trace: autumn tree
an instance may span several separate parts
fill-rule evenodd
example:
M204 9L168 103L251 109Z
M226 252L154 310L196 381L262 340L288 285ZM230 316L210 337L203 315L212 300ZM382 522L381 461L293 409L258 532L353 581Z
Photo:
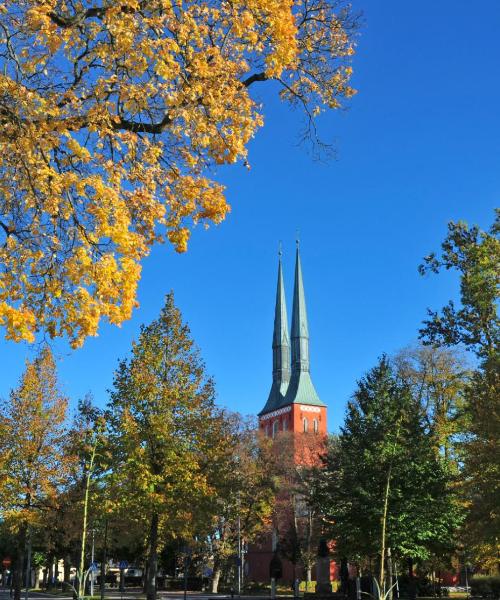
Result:
M196 527L197 535L207 540L206 558L213 561L212 593L217 593L220 580L234 567L234 558L245 544L253 543L267 528L271 520L276 484L270 466L270 445L268 440L261 437L253 421L245 420L239 414L222 413L223 420L220 424L225 431L226 444L218 444L220 451L215 453L206 468L207 477L211 492L199 507L198 525Z
M452 551L454 542L454 534L460 522L460 507L451 487L452 480L445 464L434 449L434 435L428 432L417 403L413 398L409 387L397 381L387 358L383 357L376 366L361 379L347 408L345 421L338 439L332 442L325 457L325 468L318 471L316 502L331 535L336 540L335 553L365 568L371 564L379 565L374 570L383 590L386 584L387 570L391 568L388 549L396 559L427 559L432 553Z
M426 427L435 440L437 451L442 453L445 459L458 463L461 443L466 428L465 397L467 386L471 372L471 368L462 353L453 348L417 345L407 347L398 352L392 360L396 376L410 388L411 394L420 410Z
M126 510L130 519L142 521L147 528L148 552L146 572L147 600L155 600L159 550L167 539L192 537L193 512L210 491L206 467L223 439L218 440L215 434L220 413L214 406L214 389L212 381L206 377L204 366L178 310L174 304L173 294L169 294L159 317L149 325L142 327L138 341L132 347L131 357L122 361L116 373L108 409L112 449L114 458L113 479L117 509Z
M9 338L31 340L39 329L52 336L67 335L77 347L87 335L95 335L102 316L116 325L129 317L135 304L141 261L154 242L169 240L179 252L185 250L192 225L222 222L229 209L222 185L210 177L218 165L240 162L247 164L247 144L263 123L262 107L251 95L252 88L274 81L283 100L304 109L310 132L315 132L314 117L325 108L338 108L355 92L349 85L356 19L345 0L304 0L294 3L282 0L247 0L236 3L203 0L182 4L159 0L57 2L53 0L5 0L0 9L0 229L3 239L0 246L0 318Z
M468 419L468 434L465 445L464 468L465 498L469 505L469 511L465 532L465 540L479 562L485 566L498 568L498 538L500 534L500 458L500 320L498 313L500 282L500 211L496 210L495 220L488 232L462 222L448 224L448 234L443 242L441 256L432 254L425 258L420 271L437 273L443 269L456 271L460 278L460 305L456 306L451 300L440 312L430 310L428 319L421 331L421 337L428 345L461 346L477 357L477 367L466 390L466 415Z
M68 475L70 460L65 453L67 400L59 390L54 359L49 349L45 347L33 361L28 361L18 387L11 392L9 400L1 402L0 409L1 434L0 439L0 517L14 532L17 538L14 571L15 600L19 600L21 594L23 564L27 561L27 573L29 569L32 533L43 526L48 513L56 508L58 491Z

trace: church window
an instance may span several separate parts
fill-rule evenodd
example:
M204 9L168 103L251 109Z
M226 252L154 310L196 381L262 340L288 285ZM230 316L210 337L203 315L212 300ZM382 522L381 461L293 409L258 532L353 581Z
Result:
M313 419L313 427L314 433L318 433L318 421L317 419Z
M276 420L273 422L272 431L272 435L273 439L277 435L279 428L279 422L280 421Z
M287 417L284 417L283 420L283 431L286 431L288 428L288 421Z
M303 419L303 430L304 432L308 432L308 420L305 416Z

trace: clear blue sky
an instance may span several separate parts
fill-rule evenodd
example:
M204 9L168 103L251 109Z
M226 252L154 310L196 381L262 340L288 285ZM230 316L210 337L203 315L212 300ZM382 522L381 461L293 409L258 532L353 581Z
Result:
M271 346L278 240L282 240L289 312L291 308L295 230L299 229L310 325L312 374L317 390L329 407L329 428L334 431L343 419L345 404L360 377L384 351L391 353L415 340L427 307L439 307L457 294L457 279L449 275L420 278L416 268L424 255L440 246L448 221L461 219L487 227L493 219L493 207L500 205L500 3L496 0L484 0L476 5L460 0L406 2L399 0L354 0L354 7L365 14L354 64L356 95L349 111L331 113L320 118L323 137L335 141L338 159L326 164L314 162L304 149L296 145L302 117L281 104L266 86L254 89L266 107L265 126L250 146L251 171L237 165L222 172L233 211L224 224L208 231L195 230L188 254L180 256L167 247L157 247L145 263L139 298L141 306L121 329L104 326L98 338L88 340L83 349L72 351L63 343L54 344L63 388L73 401L92 390L97 403L104 404L118 358L126 356L140 324L156 318L166 292L172 289L218 387L218 402L249 415L262 409L271 383ZM33 355L31 347L0 341L0 397L17 383L25 358Z

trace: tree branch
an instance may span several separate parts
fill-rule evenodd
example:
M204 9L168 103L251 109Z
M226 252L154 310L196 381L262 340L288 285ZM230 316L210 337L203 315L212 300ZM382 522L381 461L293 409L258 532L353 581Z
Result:
M242 83L244 87L248 87L257 81L264 81L268 80L268 79L267 75L263 72L259 72L261 73L256 73L250 76L246 79L242 81Z

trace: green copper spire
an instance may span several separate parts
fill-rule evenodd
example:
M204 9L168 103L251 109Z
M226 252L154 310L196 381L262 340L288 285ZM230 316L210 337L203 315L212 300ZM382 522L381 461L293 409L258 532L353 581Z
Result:
M292 345L292 370L309 371L309 337L306 307L301 265L299 247L299 242L297 242L294 289L291 333Z
M296 261L292 317L291 340L292 347L291 352L292 358L291 377L282 406L295 403L318 406L326 406L318 397L310 376L309 347L309 336L306 306L299 247L299 242L297 241Z
M281 254L281 250L279 256L278 277L276 297L273 339L273 381L280 384L284 383L288 383L290 376L290 350L288 330L288 321L282 271Z
M269 396L265 406L259 414L263 414L274 410L282 404L288 385L290 378L290 349L288 329L288 321L282 271L281 254L281 248L279 253L278 276L275 309L274 326L272 346L273 354L273 381Z

